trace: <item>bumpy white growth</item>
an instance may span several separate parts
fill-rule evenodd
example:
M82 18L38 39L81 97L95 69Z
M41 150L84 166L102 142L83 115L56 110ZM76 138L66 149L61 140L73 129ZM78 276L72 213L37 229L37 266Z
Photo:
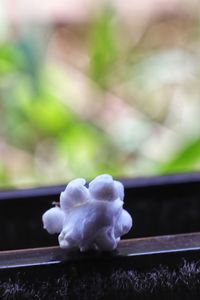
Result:
M86 180L79 178L70 182L60 196L60 207L55 207L45 212L42 218L45 229L50 233L59 233L58 241L61 248L71 249L72 248L79 248L82 252L91 249L96 249L102 251L110 251L116 248L121 236L127 233L132 226L132 219L129 213L123 209L124 188L121 182L113 180L112 176L105 174L98 176L89 184L89 188L85 187Z
M80 205L88 201L89 197L89 193L87 188L85 186L86 181L82 178L78 178L74 180L73 180L67 185L66 189L62 192L61 191L60 200L60 206L62 210L67 212L69 209L69 208Z
M42 218L43 224L43 228L47 230L49 234L60 233L63 227L65 215L61 208L56 206L48 210L43 214Z

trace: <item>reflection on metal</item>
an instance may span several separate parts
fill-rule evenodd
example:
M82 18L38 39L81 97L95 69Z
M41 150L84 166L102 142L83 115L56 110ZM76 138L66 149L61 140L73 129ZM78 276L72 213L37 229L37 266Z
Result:
M188 234L183 234L162 236L142 238L133 239L120 241L117 250L110 253L99 253L94 251L90 251L85 253L81 253L78 251L69 251L61 249L58 247L51 247L21 250L4 251L0 252L0 269L7 269L19 267L38 266L42 265L59 264L74 262L94 261L123 259L141 256L156 255L174 253L183 254L191 252L200 251L200 233L190 233Z

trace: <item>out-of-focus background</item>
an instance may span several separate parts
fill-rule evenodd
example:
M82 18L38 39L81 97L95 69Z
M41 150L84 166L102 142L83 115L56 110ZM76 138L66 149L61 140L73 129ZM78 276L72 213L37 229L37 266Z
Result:
M200 4L198 0L112 0L108 1L74 0L31 1L21 0L0 0L0 188L23 187L65 183L75 177L84 177L90 179L100 173L110 173L116 177L145 176L178 172L200 171Z

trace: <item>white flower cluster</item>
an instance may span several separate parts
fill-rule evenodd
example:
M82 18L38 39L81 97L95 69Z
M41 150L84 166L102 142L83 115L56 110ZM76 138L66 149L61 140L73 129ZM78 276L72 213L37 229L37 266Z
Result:
M123 208L124 188L121 182L113 180L112 176L105 174L96 177L93 181L91 181L88 188L85 186L86 182L84 179L80 178L74 180L70 182L60 196L60 207L57 206L50 209L44 213L42 217L44 228L51 234L58 233L59 235L58 239L60 247L68 249L79 248L82 252L91 249L96 249L102 251L110 251L116 248L121 236L127 233L132 228L132 219L129 213Z

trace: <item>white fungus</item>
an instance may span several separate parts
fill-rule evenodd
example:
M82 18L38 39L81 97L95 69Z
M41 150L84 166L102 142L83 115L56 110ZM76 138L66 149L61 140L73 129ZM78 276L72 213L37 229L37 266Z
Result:
M50 233L59 233L58 239L60 247L66 249L78 248L82 251L93 249L104 251L111 251L116 248L121 236L127 233L132 228L132 219L129 213L123 209L124 188L121 182L113 180L112 176L106 174L102 174L91 181L88 188L85 185L86 181L81 178L76 179L70 182L60 196L60 207L54 207L45 212L42 218L45 229Z
M43 228L47 230L49 234L60 233L63 227L65 215L63 211L58 207L57 206L48 210L43 214L42 218L43 224Z
M86 202L89 198L89 194L88 190L85 186L86 181L82 178L78 178L74 180L73 180L67 185L66 189L62 192L61 191L60 200L60 206L63 211L67 211L70 209L69 208L80 205Z

